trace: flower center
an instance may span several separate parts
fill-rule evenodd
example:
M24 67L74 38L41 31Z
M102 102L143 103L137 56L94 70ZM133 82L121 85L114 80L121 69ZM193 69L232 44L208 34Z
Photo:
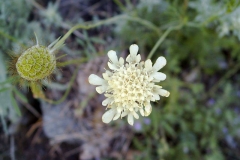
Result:
M54 54L51 54L47 48L43 46L33 46L24 52L19 58L16 64L16 67L18 72L21 77L26 79L30 81L34 81L42 79L50 75L56 67L56 59Z
M151 94L150 94L152 89L153 83L150 83L148 74L147 73L142 67L137 66L133 64L130 64L126 66L121 68L113 74L111 78L108 82L108 83L110 87L110 92L112 93L115 103L120 103L121 105L128 104L132 104L135 102L140 103L138 104L143 104L146 99L150 96L151 98Z

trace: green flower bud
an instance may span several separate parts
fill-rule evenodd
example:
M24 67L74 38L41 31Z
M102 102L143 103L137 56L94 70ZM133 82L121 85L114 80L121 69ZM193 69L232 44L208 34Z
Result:
M20 76L25 79L29 81L35 81L43 79L47 77L52 74L52 73L56 67L56 58L54 54L50 51L48 47L41 46L37 44L38 45L33 46L25 51L18 59L16 65L17 71Z

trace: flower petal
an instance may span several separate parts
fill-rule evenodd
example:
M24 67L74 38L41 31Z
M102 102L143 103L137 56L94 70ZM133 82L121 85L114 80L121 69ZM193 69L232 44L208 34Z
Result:
M104 93L107 89L107 86L103 85L104 86L100 86L96 87L96 91L100 94Z
M121 56L119 59L119 63L121 66L124 65L124 60Z
M152 69L152 63L150 59L149 59L145 61L145 69L148 71Z
M121 113L117 112L115 116L114 115L113 120L116 120L120 117Z
M168 97L170 95L170 91L169 93L168 91L163 89L159 89L158 91L161 96Z
M141 60L141 55L139 54L136 56L135 63L139 63Z
M108 62L108 67L112 70L116 70L119 69L115 66L117 65L111 64L113 63Z
M112 102L114 100L111 98L106 98L102 103L103 106L106 106Z
M103 79L108 80L110 79L110 77L108 73L104 73L102 74L103 78Z
M144 115L144 111L141 107L140 112L143 117Z
M157 80L162 81L166 79L166 74L159 72L154 72L152 76Z
M134 44L132 44L129 49L130 50L130 54L133 59L134 56L135 58L137 54L139 49L138 45Z
M89 83L93 85L103 85L106 81L98 76L94 74L91 74L88 79Z
M154 101L159 100L160 100L160 96L158 94L154 94L153 92L153 95Z
M120 113L122 112L123 108L118 106L117 108L117 112Z
M126 116L127 114L128 116L128 112L126 111L124 111L123 113L122 111L121 118Z
M133 116L130 112L128 115L128 123L131 125L133 125L134 121Z
M148 103L145 107L145 111L150 114L152 110L152 107L150 103Z
M115 51L111 50L108 52L108 56L112 63L114 64L118 64L118 58Z
M107 111L103 114L102 119L102 121L105 123L109 123L113 118L116 112L116 110L115 109L111 109Z
M166 59L165 58L161 56L161 57L158 58L155 63L153 67L154 71L158 71L159 70L166 65Z
M134 118L139 119L139 115L135 112L132 112L134 117Z

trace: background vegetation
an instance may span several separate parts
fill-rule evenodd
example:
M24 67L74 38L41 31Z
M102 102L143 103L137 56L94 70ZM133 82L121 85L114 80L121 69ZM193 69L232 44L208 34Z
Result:
M0 115L1 119L0 132L0 159L93 159L122 159L199 160L240 160L240 73L240 15L240 2L236 0L138 0L115 0L111 1L79 0L74 1L64 0L55 1L39 0L9 0L0 2ZM119 54L124 57L128 54L128 47L134 43L139 44L141 56L146 58L149 54L154 53L151 59L155 61L158 56L166 56L167 64L162 71L167 74L167 79L160 84L171 93L170 98L163 98L154 105L153 111L149 117L141 118L131 127L123 120L119 120L108 125L101 123L101 116L105 109L101 104L103 97L96 94L93 88L87 83L87 77L93 72L100 75L108 60L106 54L109 49L117 50ZM21 53L21 48L33 45L34 31L40 38L40 44L47 45L55 39L63 35L72 27L78 24L82 25L65 42L66 46L60 50L60 55L67 54L62 60L62 65L54 75L54 80L50 83L44 82L44 93L50 99L60 103L50 104L40 99L34 99L30 90L25 87L19 88L8 73L7 66L10 59L8 52ZM92 25L91 29L86 30L86 25ZM120 17L115 19L110 17Z

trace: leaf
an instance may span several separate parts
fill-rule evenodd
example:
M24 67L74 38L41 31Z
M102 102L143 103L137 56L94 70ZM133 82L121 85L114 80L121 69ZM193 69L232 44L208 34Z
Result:
M166 129L164 130L172 136L175 137L176 135L176 133L171 125L166 122L163 121L161 124L162 124L163 129Z
M1 113L0 114L1 121L3 128L5 134L8 132L7 127L6 121L5 120Z
M14 108L17 114L17 115L21 116L21 112L15 98L14 97L12 93L11 95L11 99L12 105Z
M28 103L28 101L25 95L20 92L14 87L13 90L16 95L25 103Z
M6 73L6 69L4 61L4 58L2 54L0 52L0 82L5 85L1 85L0 88L0 102L1 100L0 107L0 115L4 117L5 116L7 116L7 108L11 106L10 92L9 88L10 86L11 85L6 83L7 78Z
M92 36L91 41L98 44L105 44L107 42L102 39L97 37L93 37Z

